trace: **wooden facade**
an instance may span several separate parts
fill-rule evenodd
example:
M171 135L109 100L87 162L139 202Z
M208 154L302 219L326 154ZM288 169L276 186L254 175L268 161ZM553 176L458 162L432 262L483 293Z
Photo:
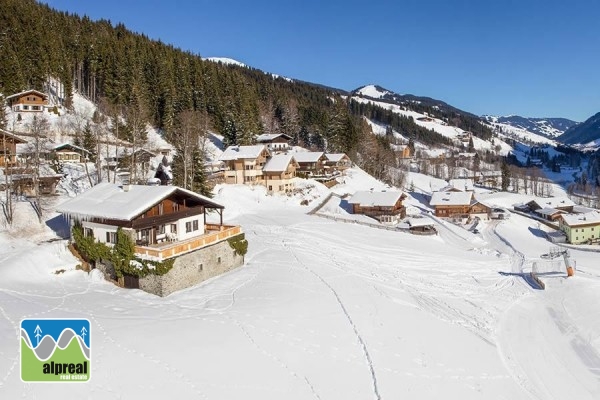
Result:
M22 139L15 135L4 130L0 129L0 167L12 167L17 164L16 153L16 148L17 144L22 144L28 142L26 140Z
M468 217L470 209L470 205L435 205L435 216L440 217L444 217L448 218L455 217Z
M270 150L275 151L286 151L289 147L289 141L293 138L286 134L274 134L270 135L266 134L264 135L260 135L257 139L257 143L263 144L267 145Z
M305 173L313 175L320 175L324 174L324 168L326 164L327 158L323 152L318 158L312 161L301 161L303 160L298 161L298 172Z
M352 214L361 214L376 218L386 215L389 216L397 216L400 218L404 218L406 215L406 209L403 204L403 200L407 197L404 194L399 197L395 204L392 206L375 205L371 205L367 206L356 203L351 203L352 209Z
M34 90L30 90L12 95L6 98L8 106L15 112L44 112L44 107L48 105L48 97L45 93Z
M469 209L469 214L484 214L489 215L491 211L489 207L479 202L476 202L470 206Z

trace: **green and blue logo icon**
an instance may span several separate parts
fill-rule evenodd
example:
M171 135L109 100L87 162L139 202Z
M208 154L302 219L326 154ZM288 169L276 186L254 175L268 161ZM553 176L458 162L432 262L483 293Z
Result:
M90 331L90 322L86 319L23 319L21 323L20 341L21 355L21 379L25 382L84 382L90 379L91 366Z

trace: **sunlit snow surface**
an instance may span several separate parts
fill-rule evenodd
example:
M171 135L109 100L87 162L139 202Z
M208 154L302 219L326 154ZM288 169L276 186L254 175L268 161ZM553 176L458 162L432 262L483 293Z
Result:
M293 197L267 195L262 187L217 186L215 200L225 205L225 221L243 225L250 247L243 267L192 288L161 298L136 290L122 289L73 268L78 263L65 248L65 241L48 242L53 236L46 227L39 228L21 204L20 231L0 234L0 398L117 398L292 399L595 399L600 398L600 306L597 298L600 288L599 254L572 250L579 270L574 278L546 277L547 291L533 290L518 273L531 268L531 261L549 250L538 223L514 214L508 221L481 223L478 235L446 223L440 223L438 236L422 237L305 215L329 193L324 187L303 182L304 194ZM89 318L91 322L91 381L84 384L26 385L19 380L18 324L25 317ZM352 170L339 192L386 188L359 170ZM485 195L488 202L506 206L521 200L502 193ZM411 178L418 187L429 187L426 177L416 174ZM410 197L406 203L427 210L427 206ZM300 206L301 199L310 199L310 206Z

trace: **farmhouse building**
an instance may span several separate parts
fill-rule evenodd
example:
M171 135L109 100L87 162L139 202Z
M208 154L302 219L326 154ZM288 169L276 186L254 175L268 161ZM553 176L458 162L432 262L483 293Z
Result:
M443 192L433 192L430 202L430 205L435 208L435 215L439 217L456 218L458 217L463 218L468 218L473 196L473 192L452 192L447 191Z
M551 208L568 212L568 213L572 212L575 205L573 201L566 197L553 197L549 198L540 198L529 201L527 204L530 210L535 212L537 210L547 208Z
M129 276L126 286L137 287L159 295L166 295L173 291L193 285L203 280L243 264L243 256L236 255L227 241L242 234L241 227L223 224L223 206L204 196L175 186L116 185L111 183L101 183L82 194L61 204L56 210L69 218L73 225L80 224L84 236L91 237L96 241L111 247L116 244L119 227L135 244L134 250L135 256L142 260L162 261L176 258L173 269L164 275L145 278ZM114 266L104 264L102 272L114 279L115 271ZM217 214L220 222L214 223L206 222L209 210Z
M256 139L256 143L266 145L270 151L275 152L285 151L289 149L289 141L293 138L286 134L260 134Z
M394 223L405 217L406 210L402 203L406 197L405 193L393 191L357 191L348 202L352 207L352 214L362 214L376 219L383 223Z
M67 162L82 163L86 161L90 154L89 151L81 147L67 143L66 143L55 146L53 149L56 159L60 162Z
M562 214L559 218L559 228L567 237L567 241L572 244L592 243L596 243L600 242L600 213L595 211L583 214Z

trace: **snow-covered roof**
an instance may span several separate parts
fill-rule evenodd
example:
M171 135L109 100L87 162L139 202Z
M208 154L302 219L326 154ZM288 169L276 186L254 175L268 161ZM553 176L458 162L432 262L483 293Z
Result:
M474 191L473 182L471 179L463 178L459 178L461 179L451 179L449 180L449 184L452 188L463 191Z
M351 198L347 203L354 204L359 204L360 206L367 207L384 206L389 207L393 206L402 198L403 194L402 192L392 191L357 191Z
M294 153L294 158L295 158L297 162L302 163L313 162L317 162L323 157L324 153L322 152L298 152Z
M264 172L281 172L285 171L290 163L295 159L295 155L287 154L279 154L271 157L264 166L263 169Z
M433 192L430 202L430 205L434 206L451 205L470 205L472 198L472 192Z
M342 160L345 157L347 157L345 153L328 153L324 155L326 156L328 161L334 162L338 162Z
M531 201L535 203L542 208L549 208L568 207L576 205L573 201L566 197L549 197L551 198L535 199Z
M577 226L595 224L600 224L600 213L595 211L590 213L580 214L566 214L560 215L566 225L573 227L573 226Z
M24 139L14 134L2 129L0 129L0 136L13 139L16 143L27 143L27 140Z
M42 92L36 90L30 89L32 90L28 90L24 91L8 96L5 98L6 100L17 97L20 97L26 94L30 93L34 93L46 98L48 97L48 95Z
M129 221L142 213L173 193L180 192L201 202L211 208L224 208L223 206L204 196L176 186L158 186L130 185L129 190L125 191L122 186L106 182L102 182L82 194L63 203L57 208L57 212L64 214L76 219L85 219L92 218L111 219Z
M79 151L87 153L89 153L91 152L79 146L74 145L69 143L64 143L54 146L53 150L58 151L64 149L71 149L75 151Z
M536 210L536 214L537 213L544 216L549 216L553 215L557 213L565 213L565 211L559 210L551 207L547 207L545 208L544 208Z
M265 142L269 142L279 137L283 137L287 139L287 140L291 140L292 139L289 135L281 133L277 134L263 134L259 135L256 139L257 142L261 143Z
M410 227L417 227L432 226L435 224L434 223L431 219L427 218L409 218L407 221Z
M266 149L265 145L250 145L246 146L229 146L222 154L218 159L222 161L227 161L241 159L253 159L258 158L262 151Z

